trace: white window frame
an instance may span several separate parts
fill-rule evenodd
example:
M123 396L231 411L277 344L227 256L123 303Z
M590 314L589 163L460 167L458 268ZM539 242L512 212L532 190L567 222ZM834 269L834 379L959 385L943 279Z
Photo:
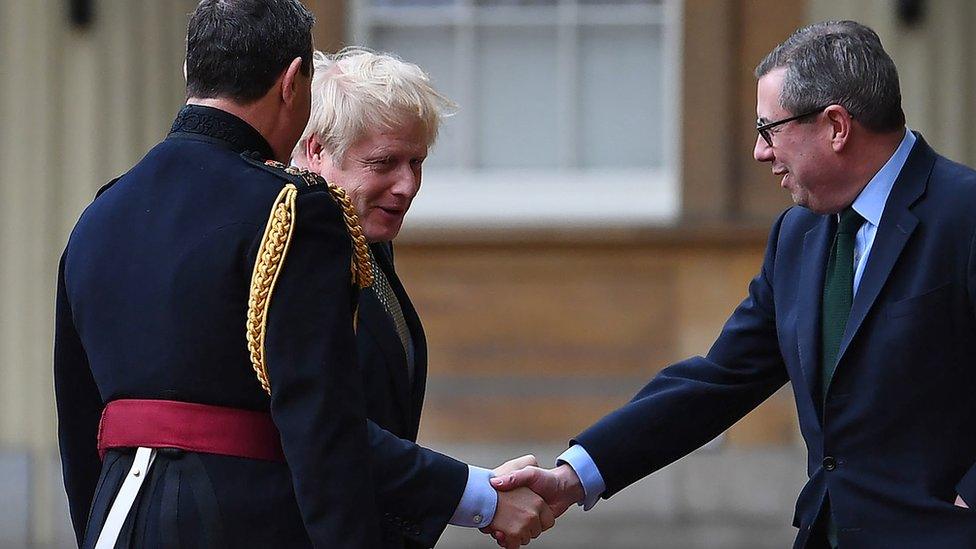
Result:
M573 125L577 120L579 86L576 73L578 33L583 25L633 26L638 25L660 25L664 39L662 67L668 85L664 85L664 105L662 167L642 169L574 169L578 132L573 128L560 128L556 135L562 167L533 169L489 169L473 167L475 132L470 126L475 117L458 118L458 162L462 168L425 167L422 192L411 207L409 225L423 227L551 227L661 225L673 224L681 212L679 147L680 141L680 69L682 34L683 0L663 0L661 6L578 6L574 0L558 0L556 8L515 6L477 7L473 0L463 0L451 6L410 7L370 6L370 0L349 0L348 23L355 44L364 44L370 28L380 26L416 28L454 26L456 39L457 96L452 97L464 109L468 99L476 96L473 76L477 29L491 24L504 27L544 25L552 28L552 9L557 10L558 60L562 87L570 91L558 106L562 125Z

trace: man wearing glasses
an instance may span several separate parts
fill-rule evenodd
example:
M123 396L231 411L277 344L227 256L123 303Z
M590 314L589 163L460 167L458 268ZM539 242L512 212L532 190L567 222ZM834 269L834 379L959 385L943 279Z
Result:
M558 509L575 502L588 507L694 450L732 425L788 381L793 387L801 431L808 450L808 481L795 504L796 548L976 547L976 514L965 505L976 501L976 362L976 172L936 154L919 135L906 129L896 68L873 30L852 21L818 23L798 30L766 56L755 71L758 79L756 161L768 162L797 205L783 213L772 227L763 265L709 353L668 366L631 401L573 439L554 470L530 468L493 480L499 490L527 484Z

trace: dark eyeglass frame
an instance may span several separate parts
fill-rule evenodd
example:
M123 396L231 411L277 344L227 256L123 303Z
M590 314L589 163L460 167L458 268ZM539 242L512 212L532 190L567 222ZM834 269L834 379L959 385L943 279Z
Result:
M769 147L773 147L772 139L772 135L769 130L780 125L822 112L831 105L827 104L817 108L794 116L771 122L765 124L761 124L757 121L756 130Z

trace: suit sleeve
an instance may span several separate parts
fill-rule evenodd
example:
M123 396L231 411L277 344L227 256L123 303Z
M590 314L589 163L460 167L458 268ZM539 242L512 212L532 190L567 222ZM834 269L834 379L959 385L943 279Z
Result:
M65 276L66 251L62 256L59 267L57 291L54 357L54 373L59 445L64 484L68 499L71 520L79 546L83 538L89 512L101 467L101 463L97 453L97 429L103 405L89 367L88 359L73 321L71 308L67 295Z
M970 304L970 312L976 317L976 231L970 236L970 246L967 270L967 291ZM974 464L959 481L955 487L957 494L972 508L976 508L976 464Z
M572 441L583 446L596 464L606 484L603 498L608 498L625 487L691 452L721 433L767 398L787 381L788 375L781 357L776 330L772 279L774 275L777 240L785 214L774 224L766 249L762 270L750 283L748 295L732 314L707 356L691 358L665 368L654 378L626 405L603 418Z
M399 437L385 430L370 420L368 425L371 460L376 486L377 500L380 504L384 521L401 530L403 535L425 547L432 547L441 535L456 509L467 482L468 468L464 463Z
M379 546L379 523L370 464L362 376L358 366L353 321L357 294L351 278L351 241L337 205L325 191L313 188L298 194L293 236L270 300L265 343L267 371L271 387L271 414L278 429L304 524L315 548L353 547L370 548Z

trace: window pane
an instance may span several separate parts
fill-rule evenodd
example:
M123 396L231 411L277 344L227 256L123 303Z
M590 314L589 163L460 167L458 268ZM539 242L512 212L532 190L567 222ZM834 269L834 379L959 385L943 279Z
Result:
M460 101L457 88L454 67L454 32L447 28L374 28L369 46L374 49L393 53L405 61L417 64L429 75L436 89L454 101ZM454 117L444 120L437 142L431 152L424 166L455 166L457 162L457 148L459 144ZM461 112L456 116L461 116L466 106L461 105Z
M479 33L478 52L475 66L480 68L480 79L477 86L478 100L480 166L505 168L520 167L558 167L557 141L553 133L557 125L557 107L556 34L554 29L492 28Z
M618 168L659 166L663 164L662 136L664 115L663 102L666 73L663 66L662 37L660 28L622 28L590 27L581 29L580 56L580 151L583 167L614 167Z

